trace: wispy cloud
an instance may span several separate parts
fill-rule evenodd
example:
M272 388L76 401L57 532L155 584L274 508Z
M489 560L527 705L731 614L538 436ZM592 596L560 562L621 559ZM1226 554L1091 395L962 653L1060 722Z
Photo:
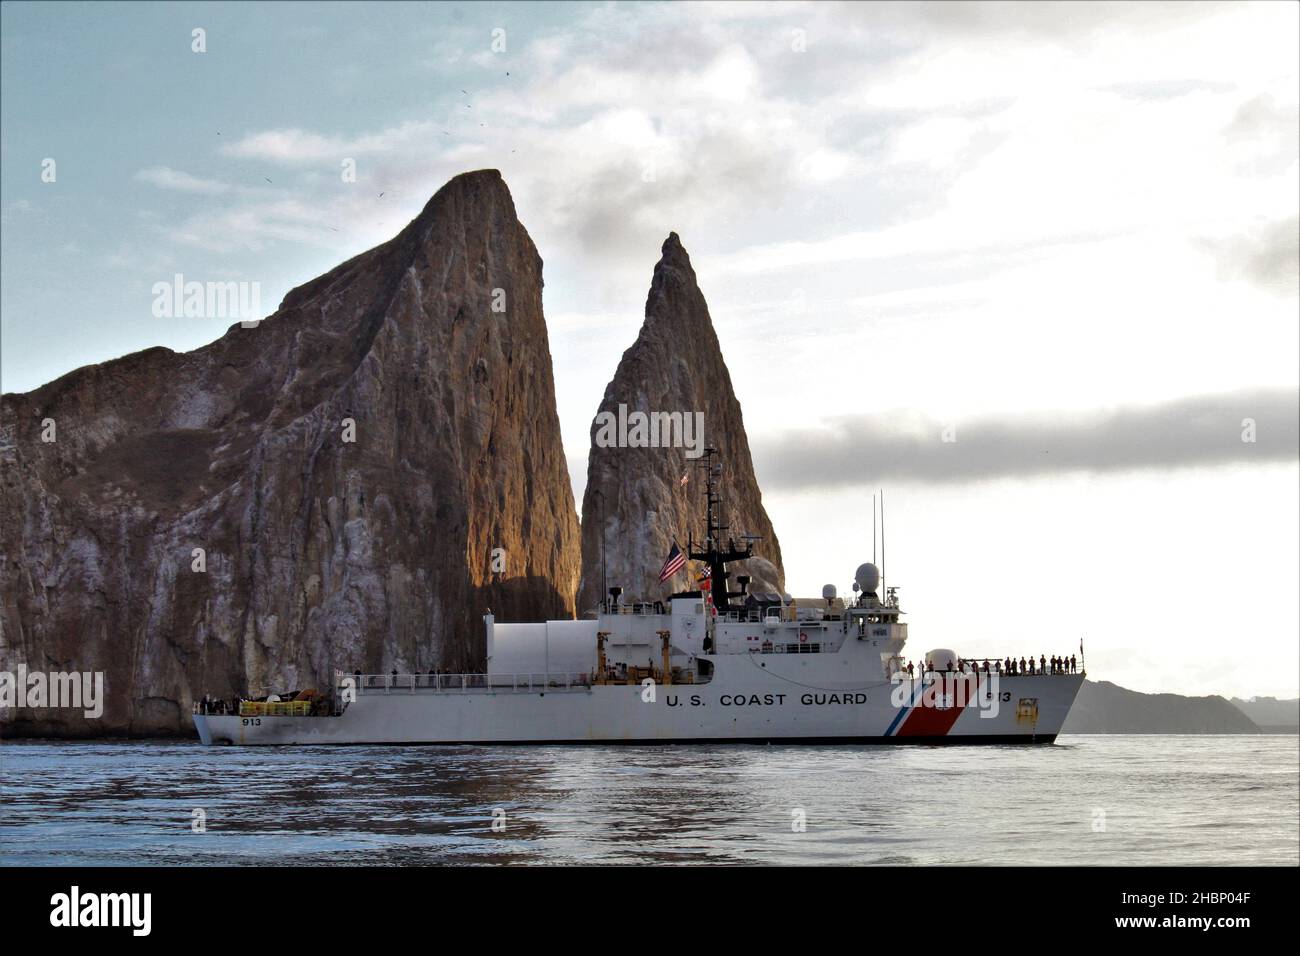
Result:
M213 180L200 178L187 173L164 166L154 166L137 171L134 178L138 181L148 183L163 189L207 195L220 195L229 192L231 188L228 184Z
M337 166L343 159L386 154L400 150L428 144L437 124L424 121L411 121L377 132L350 137L321 134L297 128L273 129L248 134L236 142L222 148L221 152L232 157L263 160L285 165L317 164L331 161Z

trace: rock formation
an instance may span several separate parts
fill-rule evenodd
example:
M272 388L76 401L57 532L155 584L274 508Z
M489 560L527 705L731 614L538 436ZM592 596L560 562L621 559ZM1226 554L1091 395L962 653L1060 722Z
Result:
M72 710L9 711L5 734L190 734L191 701L207 691L220 696L326 686L334 671L482 667L482 615L489 607L506 621L571 616L580 570L579 532L560 436L542 297L542 263L496 170L456 176L398 236L289 293L276 313L252 329L237 325L206 347L182 355L160 347L73 372L32 392L3 396L0 555L0 671L104 671L108 706L98 722Z
M1252 720L1221 696L1189 697L1173 694L1146 694L1126 689L1107 681L1086 680L1062 728L1061 734L1256 734L1261 731Z
M1254 697L1250 699L1231 698L1230 702L1243 713L1265 733L1295 734L1300 733L1300 698L1280 699L1269 697Z
M660 600L674 591L696 587L684 572L662 586L657 575L675 539L684 551L691 531L698 537L704 525L704 480L691 457L702 445L691 447L649 447L667 428L651 436L616 429L620 444L608 445L610 420L630 420L635 413L680 413L686 439L685 424L702 412L703 443L719 449L722 466L722 522L740 545L744 534L762 536L755 544L755 558L731 568L732 573L752 576L751 591L784 591L779 543L761 501L741 412L711 319L689 258L675 232L663 243L661 259L655 267L643 324L636 342L624 353L591 428L592 441L582 513L583 576L577 605L580 615L599 607L606 585L624 587L624 601Z

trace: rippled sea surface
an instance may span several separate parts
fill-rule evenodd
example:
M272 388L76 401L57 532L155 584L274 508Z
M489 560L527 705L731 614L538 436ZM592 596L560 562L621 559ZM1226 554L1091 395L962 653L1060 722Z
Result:
M195 743L5 743L0 746L0 864L160 865L288 863L367 864L729 863L734 864L1297 864L1300 860L1300 771L1297 736L1071 736L1044 747L644 747L204 748ZM191 827L201 809L207 832ZM493 831L494 811L506 829Z

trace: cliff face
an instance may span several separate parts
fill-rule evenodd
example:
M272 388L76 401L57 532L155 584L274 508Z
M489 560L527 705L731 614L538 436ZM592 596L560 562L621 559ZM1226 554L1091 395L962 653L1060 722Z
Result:
M758 535L754 559L731 566L731 573L753 576L751 591L784 591L779 543L764 508L754 472L741 410L689 257L674 232L665 240L647 300L644 323L635 343L624 353L591 428L592 441L582 513L583 570L578 605L580 615L600 606L606 573L609 586L623 586L625 602L662 599L675 590L694 589L696 583L683 572L661 586L657 576L674 540L686 551L689 531L700 537L704 524L704 477L689 458L706 445L719 448L722 465L722 522L742 547L742 534ZM634 414L681 413L683 442L647 446L665 431L638 434ZM704 435L688 434L687 423L702 422ZM623 441L610 444L611 432ZM602 574L602 536L605 570Z
M189 733L190 701L206 692L222 696L328 685L333 670L466 669L483 664L482 614L489 608L508 621L571 616L580 570L579 532L560 437L542 298L542 263L496 170L453 178L398 236L289 293L277 312L255 328L233 327L217 342L183 355L160 347L76 371L31 393L3 395L0 670L104 671L107 708L97 722L72 709L9 711L5 734ZM41 441L45 419L55 421L55 442Z

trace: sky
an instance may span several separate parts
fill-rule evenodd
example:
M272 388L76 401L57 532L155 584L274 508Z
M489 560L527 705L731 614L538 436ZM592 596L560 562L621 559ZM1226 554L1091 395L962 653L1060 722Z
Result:
M392 236L457 172L500 168L544 261L545 303L567 460L580 501L590 423L623 350L635 340L659 246L675 230L693 259L744 413L759 481L782 548L789 592L816 597L828 581L846 591L857 564L872 557L871 495L882 488L887 509L886 583L900 587L914 652L949 646L971 657L1085 652L1090 676L1153 693L1297 696L1300 687L1300 4L1163 4L3 4L0 13L0 368L4 391L26 391L79 366L157 345L190 350L221 336L229 320L154 317L152 286L181 272L188 279L258 281L267 314L288 290ZM355 183L339 175L344 159L356 162Z

